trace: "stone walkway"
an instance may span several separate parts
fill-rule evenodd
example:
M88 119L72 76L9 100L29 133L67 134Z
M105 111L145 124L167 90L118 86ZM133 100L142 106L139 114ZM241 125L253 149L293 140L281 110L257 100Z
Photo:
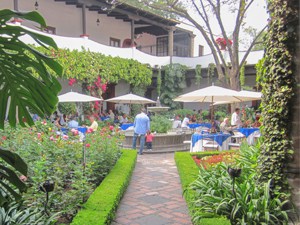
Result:
M150 154L138 155L137 163L130 183L120 204L116 215L116 219L111 225L188 225L192 224L188 211L186 203L182 195L182 191L179 177L174 159L174 153L169 153L165 154Z

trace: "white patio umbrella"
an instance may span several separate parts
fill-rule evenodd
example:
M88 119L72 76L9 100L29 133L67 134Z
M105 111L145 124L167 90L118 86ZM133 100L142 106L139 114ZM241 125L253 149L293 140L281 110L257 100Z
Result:
M213 85L208 87L200 89L181 95L174 99L174 101L187 102L211 102L211 103L223 101L234 102L239 102L255 100L252 96L248 96L244 94L246 93L241 93L237 91Z
M127 94L120 96L116 97L105 100L105 101L109 102L125 104L130 104L128 105L135 104L151 104L156 103L155 101L130 93L131 94ZM131 106L129 106L129 115L131 112Z
M262 93L260 92L247 91L243 90L238 93L242 95L242 96L251 98L252 99L246 101L260 100L262 96ZM239 102L241 101L221 101L213 103L213 105L229 104Z
M105 101L110 102L116 103L131 104L149 104L156 103L155 101L133 94L129 93L131 94L127 94L120 96L116 97L105 100Z
M102 98L98 98L91 96L83 94L79 94L81 93L71 91L71 92L66 93L58 96L59 102L84 102L99 101L103 101L103 99Z
M213 86L211 86L194 91L181 95L174 99L174 101L187 102L209 102L212 104L216 102L224 101L233 102L238 102L249 101L253 100L253 97L246 96L246 95L237 91L232 90L217 86L211 85ZM212 111L214 111L214 105L212 105ZM213 117L213 112L212 115Z

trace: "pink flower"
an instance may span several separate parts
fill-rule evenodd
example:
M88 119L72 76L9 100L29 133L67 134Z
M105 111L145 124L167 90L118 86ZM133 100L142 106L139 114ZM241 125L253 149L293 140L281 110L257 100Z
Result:
M37 133L37 137L40 138L41 138L41 133Z
M50 140L53 141L54 139L53 135L52 137L51 135Z
M89 128L87 131L87 133L92 133L93 131L93 129Z
M85 146L88 148L89 146L90 148L90 144L88 142Z
M63 135L62 139L63 137L63 140L68 140L68 135Z
M104 93L107 89L107 84L102 84L101 88Z
M7 137L6 136L2 136L2 140L7 140Z
M109 130L111 131L115 128L113 126L109 126Z
M76 129L73 133L74 136L78 135L79 133Z
M73 128L72 130L71 128L71 131L72 133L76 131L77 130Z

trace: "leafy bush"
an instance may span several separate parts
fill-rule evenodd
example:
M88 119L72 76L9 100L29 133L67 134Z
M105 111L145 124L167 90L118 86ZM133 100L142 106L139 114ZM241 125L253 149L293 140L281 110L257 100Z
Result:
M154 116L152 117L151 118L151 132L157 131L155 132L159 133L167 133L172 127L172 122L168 119L162 116Z
M223 163L217 165L207 170L200 168L200 172L197 180L191 184L190 188L196 192L196 199L194 202L194 206L196 210L192 220L196 221L209 216L222 215L230 218L233 224L286 224L288 220L287 212L289 212L288 201L283 199L288 199L288 196L284 193L271 196L270 191L270 181L264 184L256 184L256 164L259 153L259 146L249 146L245 144L241 146L240 157L237 158L237 166L243 169L241 177L237 178L235 184L236 200L232 188L232 180L227 172L227 165Z
M55 217L57 217L57 214L54 214L54 215L50 217L46 215L42 209L34 207L25 208L22 204L23 203L12 202L8 204L7 204L0 208L0 224L5 225L16 224L20 224L41 225L39 224L47 225L54 224L55 222Z
M120 201L127 187L131 177L135 164L137 155L137 151L127 150L123 150L122 155L108 176L104 180L101 184L94 192L90 197L88 201L84 204L83 209L77 214L72 223L72 225L92 224L95 225L110 224L115 215L115 212Z
M120 148L117 144L123 139L119 136L113 136L111 131L107 128L104 128L99 131L87 135L85 143L80 142L78 135L74 136L70 131L67 135L57 134L54 125L44 122L37 122L35 127L29 128L24 128L18 127L15 129L6 128L5 131L0 131L0 135L6 139L1 141L1 146L6 148L21 155L29 167L27 183L29 187L27 193L24 194L24 199L28 201L30 204L38 207L44 205L45 194L39 190L39 186L46 180L51 180L55 182L55 190L49 194L49 204L50 211L62 212L62 217L69 219L76 213L79 206L86 200L93 190L103 179L114 165L120 155ZM83 166L83 151L85 149L86 162Z

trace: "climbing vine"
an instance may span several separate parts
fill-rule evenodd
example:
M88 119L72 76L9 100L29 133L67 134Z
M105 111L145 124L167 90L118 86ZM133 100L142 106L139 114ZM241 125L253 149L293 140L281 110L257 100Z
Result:
M161 94L161 89L162 81L161 72L161 68L158 69L157 80L157 91L159 97Z
M207 72L207 76L208 80L207 79L208 85L210 85L212 84L212 78L215 74L215 70L216 66L214 63L209 63L211 64L208 64Z
M245 66L246 62L244 63L243 64L240 70L240 82L241 86L244 86L245 84Z
M195 70L196 86L197 85L199 89L201 81L202 76L201 75L202 69L201 65L197 64L199 65L196 65Z
M174 109L179 107L181 103L175 102L172 100L179 95L186 86L186 75L187 67L183 65L177 64L171 64L163 67L164 71L164 76L162 82L161 94L161 98L160 99L161 103Z
M262 182L272 179L272 187L275 192L287 190L288 185L287 182L285 172L289 159L293 153L292 149L291 134L291 112L293 100L293 96L295 92L295 66L294 59L296 55L297 34L298 18L299 12L296 1L269 0L268 9L270 13L271 17L269 24L269 31L267 35L267 44L264 67L262 79L262 91L263 95L261 109L262 109L263 125L262 133L264 137L264 141L261 149L261 153L258 161L259 175L259 181Z
M142 64L135 60L131 59L125 59L118 57L106 56L100 53L93 52L83 49L80 51L76 50L60 49L56 51L52 49L45 53L47 54L56 57L57 61L62 65L64 69L63 78L70 79L75 79L80 82L84 82L88 84L93 84L97 81L99 76L101 77L102 84L109 83L117 83L121 80L124 80L130 84L134 86L145 85L149 85L151 82L152 74L152 70L149 65Z

